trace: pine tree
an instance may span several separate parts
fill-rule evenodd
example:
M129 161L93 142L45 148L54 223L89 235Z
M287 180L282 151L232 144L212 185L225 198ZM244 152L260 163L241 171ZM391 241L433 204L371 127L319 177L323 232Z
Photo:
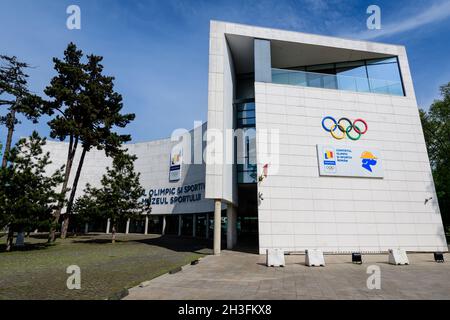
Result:
M113 160L113 165L111 169L108 166L106 174L102 177L101 184L101 188L93 188L88 184L85 190L85 194L76 200L74 211L85 219L91 219L95 218L110 219L111 223L112 237L112 243L115 243L116 234L118 221L122 219L135 218L141 214L149 212L148 202L145 198L145 192L140 183L140 174L134 171L134 163L136 156L129 155L125 153L117 153Z
M14 232L30 231L43 226L48 227L52 217L52 213L59 201L62 201L60 193L56 191L56 187L62 182L63 178L62 173L64 168L61 168L50 175L46 172L47 166L51 163L49 153L43 154L42 148L45 144L46 140L40 137L37 132L35 132L27 139L21 139L16 145L8 154L8 164L5 168L0 168L0 226L8 226L7 251L11 250Z
M0 117L0 124L5 124L8 130L2 161L2 167L6 167L8 154L11 148L15 126L19 123L17 117L18 112L24 115L29 119L36 123L41 113L40 105L41 99L30 93L27 87L27 78L29 77L24 70L30 67L27 63L21 62L15 56L11 57L4 55L0 55L0 60L2 63L0 67L0 107L7 107L8 113L4 116Z
M131 140L130 135L121 135L113 131L114 127L123 128L134 119L135 114L121 114L122 105L122 96L114 91L114 78L103 75L102 57L91 55L87 55L87 63L82 62L83 55L82 51L77 49L76 44L70 43L64 53L64 59L53 58L54 66L58 74L52 79L50 84L45 90L46 95L53 99L45 104L44 110L50 115L57 114L49 123L51 130L50 136L63 141L68 139L69 145L63 184L60 192L65 195L68 190L68 183L77 149L81 143L81 155L70 192L64 217L64 222L61 232L61 237L66 238L70 215L72 210L78 183L86 153L92 148L105 151L107 156L114 155L123 143ZM49 241L55 241L55 228L58 223L63 207L61 202L54 214L54 226L50 232Z

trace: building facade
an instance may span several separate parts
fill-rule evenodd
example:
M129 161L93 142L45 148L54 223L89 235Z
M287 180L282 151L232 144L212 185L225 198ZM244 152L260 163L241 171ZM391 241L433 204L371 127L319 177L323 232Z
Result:
M151 214L126 221L120 221L118 225L119 232L126 233L158 233L202 237L206 238L212 235L212 223L213 201L205 198L205 165L203 161L196 163L194 157L199 158L198 154L202 154L206 144L202 140L202 135L206 130L206 123L188 132L182 131L172 138L126 145L129 154L136 155L135 170L140 173L140 181L150 199L151 205ZM92 187L100 187L101 178L106 172L106 167L112 167L112 159L107 157L103 151L92 149L86 155L76 194L76 199L84 194L85 185L89 183ZM67 143L48 141L43 151L50 151L52 163L46 168L50 174L65 164L68 147ZM110 232L110 223L106 221L92 221L88 227L88 231L97 231ZM77 165L82 150L78 150L74 162ZM69 186L73 183L74 175L70 175ZM180 154L180 150L184 150L184 154ZM171 160L175 160L173 166Z
M205 124L186 135L181 145L169 139L127 146L130 152L137 155L136 168L140 173L144 187L156 197L164 198L168 192L169 202L153 203L150 219L158 216L161 233L168 217L178 217L178 234L214 236L214 251L219 254L222 241L230 248L245 243L254 245L261 254L270 248L279 248L291 253L317 248L329 253L359 252L378 252L400 247L410 251L447 251L447 244L432 177L405 48L401 46L352 40L213 21L210 26L208 108L207 130ZM87 158L82 183L98 181L108 160L98 152L92 152ZM63 155L64 144L48 143L54 160ZM179 147L183 152L181 171L171 162ZM192 156L184 157L187 150L196 155L199 148L205 156L199 161ZM195 189L187 194L171 194L186 185ZM173 197L190 196L194 197L173 201Z

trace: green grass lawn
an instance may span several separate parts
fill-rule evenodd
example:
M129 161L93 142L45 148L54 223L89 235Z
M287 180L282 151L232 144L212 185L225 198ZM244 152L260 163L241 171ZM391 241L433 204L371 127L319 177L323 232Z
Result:
M27 238L25 248L8 253L4 252L5 237L0 237L0 299L106 299L125 288L129 288L137 285L143 281L151 279L165 273L174 268L187 264L191 261L210 253L206 243L200 240L154 235L118 235L116 244L111 244L109 235L87 235L69 238L64 240L58 239L55 245L47 245L45 236L40 238L31 237ZM69 275L65 270L70 265L78 265L81 269L81 290L67 290L66 282Z

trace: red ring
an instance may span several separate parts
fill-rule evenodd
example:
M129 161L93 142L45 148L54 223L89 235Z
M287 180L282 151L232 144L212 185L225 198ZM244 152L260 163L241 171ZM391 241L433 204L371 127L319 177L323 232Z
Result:
M359 118L357 119L355 119L353 123L353 127L356 132L360 134L364 134L366 133L368 129L368 125L367 124L363 119ZM364 124L365 128L364 132L363 130L362 132L356 125L357 122L362 122Z

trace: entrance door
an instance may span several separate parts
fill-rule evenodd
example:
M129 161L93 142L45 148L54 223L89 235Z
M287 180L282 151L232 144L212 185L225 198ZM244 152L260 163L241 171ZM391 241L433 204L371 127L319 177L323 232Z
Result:
M257 198L257 188L256 184L240 184L238 187L238 197L239 205L237 211L237 249L249 250L258 252L258 221Z

